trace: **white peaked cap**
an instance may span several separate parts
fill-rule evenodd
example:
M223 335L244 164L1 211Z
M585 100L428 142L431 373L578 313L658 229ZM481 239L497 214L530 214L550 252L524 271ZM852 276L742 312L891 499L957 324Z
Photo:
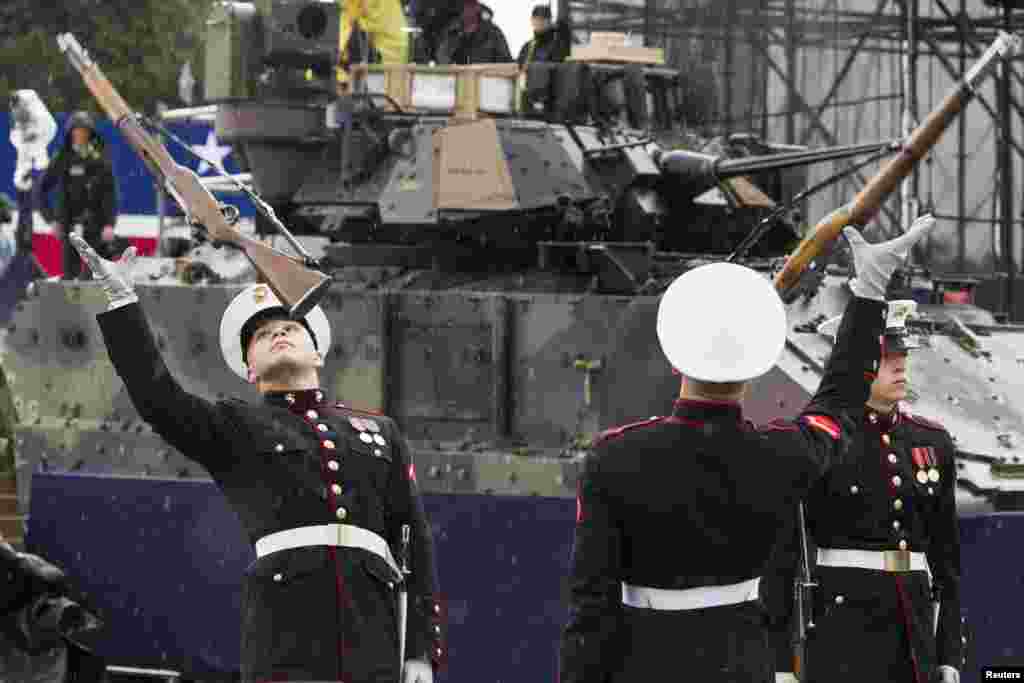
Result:
M248 380L247 367L243 360L243 350L241 344L241 332L246 323L256 315L268 309L280 307L287 310L267 284L256 284L248 287L238 294L227 307L222 317L220 328L220 340L222 353L226 362L233 372L244 380ZM319 351L325 358L331 346L331 330L326 316L320 306L315 306L306 314L305 319L313 333Z
M786 340L786 313L782 302L770 280L750 268L729 263L717 263L702 266L687 272L675 280L662 296L657 316L657 335L663 351L673 367L687 377L706 382L733 382L750 380L767 372L777 361Z

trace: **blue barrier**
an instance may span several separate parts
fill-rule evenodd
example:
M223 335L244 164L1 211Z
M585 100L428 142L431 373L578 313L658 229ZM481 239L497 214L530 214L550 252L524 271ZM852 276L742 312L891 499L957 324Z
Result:
M1024 629L1020 626L1024 612L1024 511L960 516L962 575L962 610L968 621L970 663L962 678L963 683L981 682L980 671L982 666L1024 665Z
M91 475L38 473L33 476L27 547L65 569L105 618L105 630L89 640L112 664L174 668L197 675L236 671L239 657L240 579L255 554L245 541L239 521L215 487L207 481L118 478ZM574 500L473 495L426 495L424 502L433 530L438 556L438 570L449 622L448 666L439 681L478 683L485 681L555 681L557 641L565 613L562 591L571 546L575 505Z
M120 478L74 474L38 473L33 476L28 547L64 568L102 611L107 627L91 641L114 664L178 668L197 676L238 670L240 577L254 557L234 513L209 481ZM558 635L566 615L563 589L572 540L575 502L567 499L498 497L481 495L426 495L424 501L437 546L439 575L449 618L449 661L441 682L470 683L556 680ZM963 683L976 683L980 666L1024 663L1024 638L1020 635L1019 616L1024 595L1024 545L1024 512L965 516L961 520L965 610L973 624L972 662L963 673Z

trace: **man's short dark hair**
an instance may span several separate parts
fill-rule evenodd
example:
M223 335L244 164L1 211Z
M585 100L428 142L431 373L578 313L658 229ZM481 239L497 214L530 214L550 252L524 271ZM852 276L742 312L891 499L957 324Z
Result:
M542 18L550 20L552 19L552 13L550 5L535 5L530 16L536 18Z

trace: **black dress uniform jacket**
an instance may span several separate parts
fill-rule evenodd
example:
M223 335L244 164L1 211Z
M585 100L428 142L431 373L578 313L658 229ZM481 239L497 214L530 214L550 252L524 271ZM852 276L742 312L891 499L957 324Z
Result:
M855 298L846 311L834 352L816 395L799 418L758 430L742 419L740 404L679 399L671 415L607 431L586 461L580 482L576 534L570 581L570 616L561 641L561 683L644 682L666 680L761 682L772 680L772 660L765 632L765 615L758 601L686 611L639 609L623 605L621 583L674 590L733 584L760 577L774 546L778 525L836 456L852 423L843 413L862 409L879 356L879 339L884 322L884 304Z
M208 470L239 517L251 543L271 533L293 528L342 522L371 530L387 540L397 558L402 524L411 525L409 595L406 658L426 658L437 667L444 654L432 541L417 490L409 448L392 419L351 409L313 390L266 394L262 403L251 404L235 399L213 402L185 392L167 370L138 303L97 315L112 361L138 412L167 442ZM275 552L258 559L248 570L244 583L241 655L243 681L344 681L348 683L395 683L399 675L395 574L388 563L367 550L318 546ZM363 432L381 437L366 444Z
M912 571L898 574L859 568L820 566L816 568L815 627L809 631L806 647L805 681L834 683L873 680L901 683L929 683L941 664L962 670L963 648L960 608L960 545L955 503L955 450L950 434L940 425L920 417L896 411L885 416L867 408L852 447L814 488L806 507L812 567L816 548L882 551L902 549L925 554L930 571ZM779 595L787 593L799 553L799 538L793 533L776 560L783 569L769 579L769 590ZM933 597L940 603L936 630Z

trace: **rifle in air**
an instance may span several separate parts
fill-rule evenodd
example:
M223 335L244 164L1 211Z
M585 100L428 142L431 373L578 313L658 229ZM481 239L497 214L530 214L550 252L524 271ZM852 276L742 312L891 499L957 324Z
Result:
M294 318L303 316L319 302L331 284L331 278L316 268L316 264L275 216L272 209L248 188L240 183L236 183L274 224L300 256L290 256L242 233L235 227L239 214L234 206L219 203L194 172L176 162L161 142L152 136L142 125L143 119L129 107L98 66L70 33L58 35L58 46L82 77L87 87L117 128L184 211L191 224L201 227L214 244L226 244L241 250Z

